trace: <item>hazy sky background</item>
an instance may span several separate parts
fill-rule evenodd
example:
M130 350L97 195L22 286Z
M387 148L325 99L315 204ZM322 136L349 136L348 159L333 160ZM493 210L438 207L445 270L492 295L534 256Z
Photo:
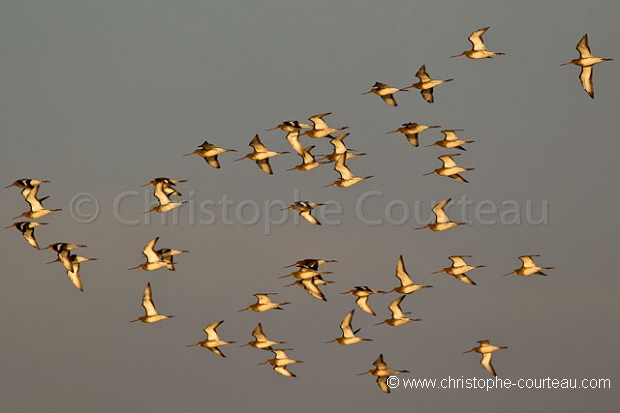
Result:
M579 56L574 46L586 32L594 55L618 59L618 2L506 1L451 2L287 1L218 3L206 1L57 1L5 2L0 8L1 170L5 186L20 178L51 179L39 190L46 207L64 209L39 220L51 224L34 231L42 247L58 241L89 245L77 253L100 260L82 264L83 294L72 287L61 264L46 265L56 254L30 248L15 229L1 230L3 273L0 288L3 366L1 375L2 403L10 411L84 412L244 410L269 411L375 411L380 402L383 411L524 411L543 408L561 412L612 411L614 390L397 390L384 395L369 376L359 377L381 352L390 367L412 371L401 378L490 378L476 355L462 353L484 338L510 348L494 354L493 363L501 378L608 378L617 386L618 300L617 250L620 240L615 210L619 200L613 167L618 153L619 61L594 67L595 100L589 99L578 81L579 67L558 65ZM273 159L274 176L267 176L251 161L232 162L250 151L248 143L257 132L270 150L290 150L282 131L264 131L287 119L305 119L320 112L334 112L326 119L331 126L350 126L347 146L369 154L347 163L355 174L376 176L349 189L322 188L339 177L330 164L309 172L284 171L301 162L294 153ZM373 325L390 316L387 306L396 294L370 297L377 318L360 311L344 292L357 285L389 290L398 284L393 272L400 253L414 281L435 286L406 297L402 308L423 321L396 328ZM299 376L291 380L257 364L273 356L269 352L232 345L221 347L227 359L187 345L204 339L203 327L221 319L220 338L244 344L259 321L270 339L288 341L289 356L305 362L289 368ZM384 135L408 121L461 129L460 138L477 141L456 159L459 165L477 168L465 174L470 184L423 174L440 166L439 155L455 151L423 147L443 137L436 129L421 134L418 149L408 144L403 135ZM290 215L286 223L266 230L265 202L293 203L296 194L315 202L337 201L343 213L318 219L341 219L340 225L313 226ZM325 268L336 283L322 288L329 301L320 302L299 288L283 288L284 266L306 257L338 259ZM139 186L158 176L189 180L177 188L191 203L179 209L177 223L142 213L154 198ZM435 89L435 104L427 104L416 90L397 94L398 108L389 107L374 95L360 96L378 80L400 88L418 81L413 75L423 63L432 77L456 79ZM464 218L457 206L449 210L453 220L472 219L474 224L439 233L412 230L429 218L432 202L465 196L473 202ZM159 246L192 250L178 258L177 272L126 270L143 262L142 246L159 234ZM445 274L430 274L449 265L448 255L471 254L470 263L488 265L469 274L479 286L468 286ZM470 48L469 33L490 25L484 39L489 49L507 55L482 61L448 57ZM323 343L338 336L342 316L355 307L353 326L375 341L349 346ZM157 310L177 317L150 325L126 322L142 315L141 295L150 280ZM537 264L557 267L546 277L501 277L520 265L518 255L541 254ZM16 188L1 190L0 224L7 227L27 206ZM276 300L293 302L282 311L235 313L260 292L277 292ZM240 152L220 155L221 170L211 169L199 156L182 157L205 140ZM412 215L399 226L385 219L388 204L402 200ZM474 211L485 200L498 206L494 226L475 219ZM500 222L504 201L520 206L521 225ZM251 207L235 216L242 202L257 202L262 212L257 225L244 225L253 215ZM71 212L71 199L86 192L99 206L98 216L92 203ZM305 138L304 145L316 145L315 155L332 151L328 141ZM524 215L529 201L536 222L547 204L547 224L535 225ZM198 206L207 200L217 221L209 225L198 222L210 218ZM232 200L230 225L223 222L222 197ZM381 191L366 199L360 216L355 204L371 191ZM393 220L403 219L403 207L393 208ZM277 206L270 212L275 221L282 216ZM369 226L362 217L384 222Z

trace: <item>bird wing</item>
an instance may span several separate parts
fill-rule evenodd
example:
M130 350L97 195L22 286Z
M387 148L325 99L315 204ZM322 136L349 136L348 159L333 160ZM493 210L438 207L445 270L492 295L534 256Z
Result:
M457 166L455 162L452 158L453 156L457 156L460 154L450 154L446 155L442 155L437 158L443 162L443 167L446 168L452 168Z
M415 76L419 78L421 82L427 82L432 80L426 71L425 65L422 65L418 71L416 72Z
M268 152L267 148L263 145L258 135L255 135L253 139L251 141L249 145L253 147L256 153L257 152Z
M259 323L253 331L252 334L255 338L256 340L260 342L264 342L268 341L267 338L263 332L261 323Z
M378 358L372 363L377 369L383 369L387 368L387 364L384 362L382 354L380 354Z
M74 262L76 263L72 263L72 269L71 271L67 270L67 275L75 287L79 289L81 291L83 291L82 285L79 272L80 266L78 262Z
M152 292L150 283L147 283L147 285L144 292L142 300L142 305L145 310L147 316L153 316L158 315L158 313L152 300Z
M276 350L272 350L275 356L275 359L280 360L284 360L288 359L288 357L285 351L286 350L277 349Z
M580 40L576 47L576 48L579 52L581 58L588 58L593 57L590 50L588 43L588 39L587 34L584 34L584 35Z
M346 146L343 141L349 134L350 133L343 133L331 139L330 142L334 148L334 153L336 154L340 154L348 152Z
M312 215L311 214L311 209L305 209L307 210L303 210L300 212L300 216L305 219L309 223L317 225L321 225L317 218Z
M328 129L328 125L324 122L323 117L328 115L332 113L331 112L327 112L327 113L318 114L311 117L309 119L314 125L314 129L318 130L327 129Z
M536 265L532 257L534 256L522 256L518 258L523 262L523 267L535 267Z
M487 50L486 47L483 42L482 36L489 28L490 27L487 27L476 30L468 38L470 42L471 42L473 46L473 50L483 51Z
M39 249L39 245L34 236L34 227L27 227L23 232L22 230L22 234L25 240L32 246L37 249Z
M254 295L258 300L257 304L261 304L260 305L264 304L268 304L272 302L268 296L267 294L256 294Z
M418 135L418 133L405 133L405 135L408 141L412 146L417 147L419 146Z
M299 139L299 129L298 129L291 131L287 134L286 138L291 147L293 148L296 153L303 157L304 157L304 149Z
M39 189L39 185L35 185L33 189L29 191L25 197L26 203L27 201L30 206L30 208L31 212L40 211L44 209L42 205L41 204L39 199L37 199L37 194ZM24 192L23 190L22 193Z
M433 88L429 88L431 89L427 89L423 90L420 92L422 96L427 102L432 103L434 102Z
M147 258L147 262L151 262L152 263L161 261L160 257L154 249L155 245L159 239L159 235L146 244L142 251L142 254Z
M207 340L219 340L218 333L217 335L216 329L219 325L223 323L223 319L219 321L215 322L205 327L204 332L205 332L207 336Z
M403 295L391 302L388 308L392 313L392 317L395 319L401 319L405 317L403 312L401 308L400 309L400 304L404 299L407 295Z
M413 283L405 268L404 261L402 255L401 255L397 263L396 270L396 276L400 281L402 286L410 285L413 284Z
M287 367L285 366L276 366L272 369L276 372L284 376L289 377L295 377L297 376L285 368Z
M485 353L483 354L480 362L484 369L494 376L498 376L497 375L491 363L492 355L491 351L490 353Z
M388 376L378 376L376 380L377 383L379 387L382 391L386 393L390 393L390 389L388 385L387 384L387 380Z
M377 315L369 305L368 302L369 297L367 296L361 296L360 298L359 296L355 302L361 309L367 313L373 315Z
M450 221L447 215L444 210L444 207L451 201L451 197L438 203L431 211L435 214L437 223L445 223L450 222Z
M338 155L337 159L334 166L334 170L338 172L343 180L349 180L353 178L354 176L349 169L345 164L346 156L346 151L344 154Z
M478 285L466 275L465 274L461 274L455 277L457 278L457 279L467 284L474 285Z
M315 277L302 279L300 283L309 294L318 299L323 301L327 301L324 295L320 289L315 283L315 279L316 277L320 277L320 275Z
M454 130L442 130L441 132L445 135L444 140L449 141L453 141L458 139L458 138Z
M218 355L222 357L226 358L226 357L218 347L207 347L209 350Z
M593 67L589 66L590 67L582 67L579 78L583 88L590 97L594 97L593 76Z
M265 159L261 160L257 160L256 163L262 171L263 171L268 174L273 174L273 172L269 162L269 159Z
M343 334L343 337L348 338L356 337L355 336L351 326L351 322L354 312L354 310L350 311L352 312L347 313L343 319L340 325L340 328Z
M218 169L220 169L220 165L216 154L213 156L204 158L207 163L212 167Z
M384 95L381 95L381 97L388 105L396 107L398 105L393 96L393 94L388 94Z
M168 195L176 195L177 191L170 187L166 185L162 182L156 184L154 191L154 195L158 200L161 206L171 203L171 201Z
M465 266L467 265L462 256L449 256L451 257L447 257L452 261L454 267L458 267Z

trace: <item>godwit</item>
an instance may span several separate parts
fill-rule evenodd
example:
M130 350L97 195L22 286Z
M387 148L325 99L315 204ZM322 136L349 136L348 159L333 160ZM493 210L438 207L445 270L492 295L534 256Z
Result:
M159 177L145 184L141 185L141 187L150 186L155 186L156 190L163 191L166 195L170 196L174 195L175 196L181 196L182 194L177 191L173 186L178 185L176 184L187 182L185 179L181 180L177 180L171 179L164 177Z
M287 141L296 153L302 157L302 159L304 158L305 154L306 153L304 148L299 139L299 129L294 129L296 130L289 131L286 136Z
M486 265L482 265L470 266L464 261L463 257L471 257L471 255L463 255L461 256L453 256L447 257L452 261L452 265L441 270L433 272L433 274L444 273L454 276L457 279L467 284L478 285L465 274L474 269L486 267Z
M342 188L346 188L354 185L364 180L372 178L374 176L358 177L354 176L350 170L346 165L345 161L347 156L345 152L344 154L337 155L337 156L334 168L340 175L340 179L337 180L330 184L324 187L335 186Z
M456 222L450 221L447 215L444 210L444 207L451 201L451 197L440 202L434 207L433 206L432 211L436 218L435 222L422 227L416 228L414 229L423 229L427 228L436 231L443 231L454 227L460 225L465 225L465 222Z
M255 151L242 157L235 161L239 161L245 159L249 159L256 162L256 163L262 171L268 174L273 174L272 168L269 163L269 158L279 155L290 153L286 151L282 152L278 152L270 151L262 144L258 135L255 135L248 146L252 146Z
M458 166L452 158L452 157L461 155L459 154L448 154L437 157L442 161L443 165L442 167L428 173L424 174L425 175L438 174L436 175L448 177L463 183L467 183L469 182L458 173L466 171L474 170L476 168L463 168Z
M57 253L57 260L52 261L47 263L50 264L59 260L68 271L73 271L73 262L72 264L69 251L79 248L83 248L87 247L86 245L63 243L55 243L47 246L46 249L51 249Z
M315 207L327 205L323 203L316 203L308 201L301 201L297 201L292 204L286 208L281 209L286 210L290 209L299 211L299 215L309 223L317 225L321 225L317 218L310 214Z
M290 273L284 276L278 278L284 278L293 277L301 280L305 279L309 279L320 275L331 274L333 273L329 271L321 271L317 270L318 266L319 265L315 265L311 267L299 267L299 270Z
M15 186L21 188L22 188L21 194L26 201L28 196L31 190L43 183L48 183L51 181L47 180L25 179L20 179L15 181L11 184L5 187L5 189Z
M166 265L167 269L171 271L175 271L175 268L173 258L176 255L183 253L189 253L189 250L178 250L167 248L163 248L156 251L157 254L160 258Z
M608 58L600 58L592 55L589 47L587 34L585 34L578 43L576 48L580 54L580 58L572 60L566 63L561 64L560 66L564 65L573 64L581 66L581 70L579 78L582 85L587 94L592 98L594 98L594 91L592 78L593 70L593 66L604 61L611 61L614 59Z
M30 189L24 188L21 195L26 194L25 199L30 206L30 210L23 213L12 219L17 219L23 217L30 219L37 219L47 215L52 212L61 211L61 209L46 209L42 206L41 202L49 197L45 197L41 199L37 199L37 194L39 189L39 185L35 185Z
M468 38L472 45L472 49L464 51L460 54L449 57L454 57L465 56L471 59L476 59L491 58L497 55L503 55L506 53L500 52L496 52L488 51L483 41L482 36L490 27L487 27L476 30Z
M163 267L168 267L169 271L171 269L169 266L154 249L155 245L159 239L159 235L146 244L141 253L146 257L147 261L144 263L134 267L128 269L131 270L140 268L147 271L151 271L156 270ZM174 268L172 266L172 271Z
M72 270L67 270L67 275L75 287L82 291L83 291L82 284L79 271L80 269L80 263L93 260L97 260L97 258L88 258L75 255L71 254L69 257L72 266ZM51 262L61 261L59 257L55 260Z
M291 364L298 363L303 363L303 361L290 359L287 355L284 349L279 349L271 351L275 354L275 358L267 360L265 362L258 364L261 365L268 364L273 366L273 370L282 375L288 377L295 377L297 376L285 368L286 366ZM291 350L290 348L286 350Z
M432 103L434 102L433 90L435 87L447 82L453 81L453 79L437 80L433 79L427 74L426 70L425 65L422 65L415 75L420 81L409 86L409 88L414 88L419 89L422 96L427 102Z
M20 221L22 222L17 222L9 226L5 227L6 228L16 227L21 233L24 238L30 245L38 250L40 249L37 241L34 236L34 228L40 226L44 225L48 225L47 223L43 223L31 221Z
M343 133L329 140L334 148L333 153L325 156L318 161L324 160L328 162L335 162L339 154L346 154L346 159L350 159L355 157L362 156L366 155L366 153L353 153L352 154L353 150L348 150L343 141L350 133Z
M404 299L407 295L402 295L396 299L389 305L389 309L392 313L392 317L374 325L386 324L390 326L396 327L401 326L410 322L418 321L422 321L422 319L414 319L406 317L401 308L400 304Z
M529 276L533 274L538 274L544 276L548 275L542 272L544 270L554 269L554 267L540 267L535 264L532 257L538 257L541 255L526 255L518 257L522 262L522 266L519 268L514 270L510 273L503 275L507 275L516 274L522 276Z
M220 340L218 335L215 329L224 322L224 320L220 320L205 327L204 331L207 335L207 339L196 343L187 345L187 347L198 346L206 348L217 355L226 358L226 357L221 351L218 347L229 344L235 343L235 341L226 341Z
M492 352L499 350L509 348L505 346L497 346L491 345L490 340L482 340L478 342L480 345L469 350L463 353L476 352L482 354L482 357L480 362L484 369L494 376L498 376L497 375L491 363L492 356Z
M396 370L389 368L384 361L381 353L380 356L373 362L373 366L375 366L375 368L359 374L357 375L372 375L377 377L377 383L380 389L386 393L390 393L390 389L387 383L387 378L392 375L402 373L409 373L409 370Z
M323 119L323 117L331 114L331 111L326 113L318 114L311 117L309 119L315 126L311 129L302 133L302 135L308 136L312 138L317 138L330 137L331 133L343 130L348 129L348 126L337 128L329 128Z
M269 297L269 295L273 295L277 293L262 293L253 295L258 299L256 303L237 311L240 312L250 310L257 312L265 312L273 309L284 310L281 306L290 304L290 302L278 303L273 303Z
M372 341L372 339L358 337L354 335L361 329L353 331L351 326L351 322L355 309L346 314L340 325L340 328L342 332L342 337L337 338L326 343L337 343L343 345L349 345L359 343L365 341Z
M272 350L272 346L280 344L285 344L285 341L274 341L267 339L267 338L263 331L261 323L259 323L252 332L252 336L256 339L253 341L251 341L246 344L241 345L240 347L249 346L259 349Z
M422 125L413 122L409 122L404 124L399 128L393 131L387 132L385 134L401 133L405 135L408 141L412 146L417 147L419 146L418 138L418 134L428 129L434 128L438 128L442 127L437 125L431 126Z
M339 262L336 260L316 259L312 258L308 258L306 259L300 260L293 264L283 267L286 268L295 267L304 268L302 267L308 268L312 268L316 269L316 267L323 265L326 263L335 262Z
M152 300L152 292L150 282L146 286L142 299L142 305L145 311L145 316L140 317L136 319L129 322L135 322L137 321L145 323L153 323L158 322L162 320L174 317L173 315L168 316L166 315L162 315L158 313Z
M299 170L306 171L314 169L327 162L319 161L315 160L315 157L310 153L315 146L310 146L303 149L303 155L299 155L302 157L302 163L294 167L287 170L288 171L295 170Z
M373 310L368 303L369 296L378 293L384 294L387 292L369 288L366 286L356 286L355 288L340 294L349 294L354 295L358 297L355 302L362 310L371 315L376 316L376 314Z
M444 134L444 139L437 141L431 145L427 145L427 147L436 146L442 147L448 149L456 148L461 150L466 151L466 149L462 147L462 145L472 143L476 141L467 141L461 140L456 136L456 131L462 131L462 129L448 129L446 130L442 130L441 133Z
M310 278L305 278L299 279L292 283L284 286L287 287L296 285L303 287L309 294L318 299L323 301L327 301L323 293L318 286L321 285L325 285L330 283L334 283L334 281L328 280L324 280L321 275L317 275Z
M275 127L265 130L268 131L279 129L287 132L298 131L302 129L310 128L311 126L306 124L300 123L296 120L288 120L280 124Z
M183 182L186 180L180 181L176 181L168 180L155 183L154 196L159 200L159 205L155 206L150 210L144 213L155 212L164 213L176 208L189 201L172 202L169 196L174 195L182 195L175 189L170 186L176 184L172 182Z
M238 152L234 149L220 148L205 141L203 144L199 145L199 149L194 150L192 153L184 155L182 156L188 156L196 154L204 158L207 163L212 167L217 169L221 168L217 157L219 154L227 152Z
M397 263L395 275L400 281L401 285L389 291L390 292L396 292L402 294L409 294L424 288L433 288L430 286L418 285L414 284L407 272L405 267L404 262L402 255L400 255Z
M389 105L394 107L398 105L393 96L394 93L401 91L407 91L407 88L395 88L388 85L380 82L376 82L373 86L373 88L366 92L361 94L363 95L371 93L375 94L379 96Z

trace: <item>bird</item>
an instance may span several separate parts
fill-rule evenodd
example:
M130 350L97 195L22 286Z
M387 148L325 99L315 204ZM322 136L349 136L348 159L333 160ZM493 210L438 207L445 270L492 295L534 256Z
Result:
M329 271L320 271L317 268L319 267L316 264L310 267L298 267L299 269L286 275L280 277L278 278L283 278L294 277L301 280L305 279L309 279L318 276L328 274L333 274Z
M256 162L260 169L267 174L273 174L271 166L269 163L269 158L280 155L289 153L288 151L280 152L270 151L264 146L259 137L257 133L249 144L254 150L252 153L248 154L243 157L236 160L239 161L245 159L249 159Z
M25 200L30 206L29 211L24 212L18 216L11 219L17 219L22 217L30 219L38 219L49 214L49 213L54 212L61 211L61 209L47 209L42 206L41 202L49 197L46 197L39 199L37 197L39 185L34 185L31 189L27 187L22 190L22 195L26 194L25 195Z
M220 148L206 141L204 141L201 145L197 146L201 149L197 149L190 153L182 156L188 156L196 154L204 158L207 163L212 167L216 169L220 169L220 164L218 160L218 155L222 153L229 152L237 152L237 150L233 149Z
M310 128L311 126L306 124L300 123L296 120L287 120L289 121L285 121L278 125L272 128L266 130L266 131L270 131L279 129L287 132L298 131L302 129Z
M5 189L15 186L21 188L22 188L21 194L26 201L30 191L41 184L52 182L48 180L26 179L18 179L11 184L5 187Z
M601 58L593 56L588 45L588 38L587 34L585 34L580 40L576 48L580 55L579 59L574 59L568 62L562 64L559 66L574 64L582 67L579 78L583 88L590 97L594 100L594 90L592 78L593 72L593 66L604 61L611 61L614 59L608 58Z
M236 343L234 341L224 341L220 339L216 331L217 327L222 324L225 320L220 320L209 325L204 328L204 332L207 334L207 339L196 343L187 345L187 347L198 346L206 348L215 354L220 356L226 358L226 357L219 348L219 346Z
M189 250L178 250L167 248L163 248L156 251L156 252L162 262L163 261L166 265L167 269L171 271L175 271L175 268L173 258L176 255L183 253L189 253Z
M145 310L145 316L140 317L137 319L130 321L131 322L155 323L163 320L174 317L173 315L162 315L158 313L152 300L152 291L150 282L148 282L143 294L142 301L142 305Z
M45 223L33 221L20 221L4 228L9 228L14 227L19 230L26 241L33 247L38 250L40 249L37 241L34 235L34 228L44 225L48 225L48 223Z
M461 154L448 154L437 157L442 161L443 165L442 167L428 173L424 174L425 175L438 174L436 175L448 177L460 182L467 183L469 182L458 173L466 171L474 170L476 168L467 168L459 167L456 163L452 158Z
M80 269L80 263L88 261L97 260L97 258L89 258L78 256L74 254L69 255L69 260L71 264L72 268L71 270L67 270L67 275L75 287L81 291L83 291L83 289L79 271ZM60 261L60 258L57 258L54 262Z
M354 185L364 180L372 178L374 176L358 177L354 176L348 167L347 167L345 162L346 158L346 153L337 156L335 163L334 168L340 175L340 179L337 180L330 184L324 187L335 186L342 188L346 188Z
M302 158L302 163L294 167L287 170L287 171L296 170L308 171L316 168L327 162L321 161L317 161L311 153L315 146L310 146L303 149L303 154L299 154Z
M444 273L451 275L457 279L467 284L474 285L478 285L465 274L474 269L486 267L486 265L482 265L470 266L464 261L463 257L472 257L469 255L462 255L460 256L453 256L447 257L452 261L452 265L441 270L433 272L433 274Z
M402 294L409 294L424 288L432 288L432 286L418 285L414 284L407 272L405 266L403 258L401 254L397 262L395 275L400 281L401 285L389 291L390 292L396 292Z
M476 59L491 58L498 55L503 55L506 53L500 52L493 52L488 50L484 44L482 36L490 27L487 27L476 30L468 38L472 45L472 49L464 51L460 54L449 57L454 57L465 56L471 59Z
M68 271L73 271L73 263L71 262L70 251L74 249L88 247L82 244L58 243L53 244L49 244L45 249L51 249L57 253L57 259L53 261L48 262L47 264L54 263L52 262L60 261L66 269Z
M383 355L381 353L378 358L373 362L373 366L375 366L375 368L362 373L358 373L358 375L372 375L377 377L377 383L379 387L382 391L386 393L390 393L390 389L387 383L387 378L392 375L403 373L409 373L409 370L397 370L389 368L383 359Z
M342 332L342 337L335 338L334 340L328 341L325 343L337 343L343 345L350 345L359 343L365 341L372 341L372 339L367 338L363 338L355 336L355 335L360 329L353 331L351 325L351 321L355 310L351 310L350 312L346 314L341 323L340 328Z
M273 303L269 297L269 296L277 293L259 293L254 295L257 299L256 303L237 311L240 312L250 310L257 312L265 312L273 309L284 310L281 306L290 304L290 302L278 303Z
M398 105L393 96L394 93L401 91L407 91L407 88L395 88L388 85L380 82L376 82L370 90L361 94L363 95L371 93L380 96L383 100L385 102L389 105L394 107Z
M505 346L497 346L491 345L490 340L483 340L478 341L479 345L463 353L476 352L482 354L482 357L480 363L484 368L487 371L493 376L497 376L496 372L491 363L492 356L492 352L499 350L509 348Z
M300 131L298 128L288 132L286 136L286 139L289 144L296 153L303 158L304 158L306 151L299 139Z
M425 65L422 65L415 75L420 81L411 85L407 88L414 88L419 89L422 96L427 102L432 103L434 102L433 90L435 87L447 82L453 81L453 79L437 80L431 78L426 71Z
M256 339L253 341L251 341L246 344L241 345L240 347L249 346L259 349L268 350L273 350L272 346L280 344L285 344L285 341L274 341L267 339L263 331L261 322L259 323L252 332L252 336Z
M330 112L314 115L308 119L313 123L314 127L313 128L302 133L302 135L308 136L312 138L316 138L331 137L331 132L332 133L350 128L347 126L336 128L331 128L327 125L323 119L323 117L332 114Z
M505 276L515 274L522 276L529 276L533 274L539 274L537 275L548 276L541 271L547 270L554 269L554 267L540 267L535 264L532 257L538 257L541 255L525 255L518 257L522 262L522 266L519 268L514 270L510 273L504 274Z
M366 153L353 153L353 150L348 150L343 141L350 133L344 133L330 139L330 143L334 148L333 154L326 155L317 161L335 162L339 154L346 154L346 159L349 159L357 157L366 155Z
M189 201L172 202L169 196L173 195L177 196L181 195L173 186L179 183L188 181L186 180L173 180L161 177L153 180L146 184L142 185L142 187L147 186L154 186L154 196L158 199L159 205L154 206L151 210L144 212L146 213L155 212L164 213L176 208Z
M300 360L289 359L285 351L291 349L276 349L271 351L274 353L275 357L264 362L259 364L260 365L268 364L273 366L273 370L282 375L288 377L295 377L297 376L285 368L288 365L298 363L304 363Z
M371 315L376 316L376 314L373 310L368 303L368 300L370 295L379 293L383 294L387 293L387 292L369 288L368 286L357 286L352 289L346 292L340 294L349 294L354 295L358 297L355 302L362 310Z
M451 201L450 197L439 202L436 206L431 209L436 218L434 223L428 224L425 226L414 229L430 229L433 231L442 231L450 229L456 226L468 224L465 222L458 222L450 221L447 215L444 210L445 206Z
M301 260L300 260L293 264L283 267L286 268L295 267L304 268L302 267L309 268L317 267L328 263L334 262L338 262L337 260L333 260L329 259L330 260L322 259L309 258Z
M163 267L168 267L169 270L174 270L174 267L171 268L168 263L162 260L161 256L154 250L155 245L159 239L159 235L147 243L143 249L142 254L146 257L147 261L144 263L134 267L128 269L131 270L140 268L147 271L151 271L159 269Z
M294 286L294 285L303 287L309 294L318 299L322 301L327 301L322 291L320 290L319 285L324 285L334 283L334 281L328 280L324 280L321 275L317 275L310 278L305 278L299 279L292 283L284 286L285 287Z
M327 204L323 203L317 203L301 200L303 201L297 201L292 204L286 208L282 208L281 210L288 210L290 209L299 211L299 215L309 223L317 225L321 225L317 218L310 214L313 209L318 206L323 206Z
M436 146L442 147L448 149L456 148L465 151L467 150L461 145L472 143L476 141L465 141L458 138L456 134L457 131L464 131L461 129L447 129L440 132L445 135L443 140L439 140L434 143L427 146L427 147Z
M401 308L400 304L404 299L407 295L402 295L394 300L388 307L392 314L392 317L374 325L386 324L390 326L396 327L401 326L410 322L419 321L424 321L421 319L414 319L406 317Z
M386 134L401 133L405 135L408 141L413 147L419 147L418 134L428 129L435 128L441 128L441 126L435 125L431 126L423 125L413 122L411 122L402 124L402 127L392 131L386 132Z

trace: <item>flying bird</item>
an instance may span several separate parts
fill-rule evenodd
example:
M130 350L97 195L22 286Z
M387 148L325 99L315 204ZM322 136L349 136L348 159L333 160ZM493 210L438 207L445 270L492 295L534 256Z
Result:
M492 355L493 352L499 350L509 348L505 346L497 346L491 345L490 340L483 340L479 341L478 340L479 346L464 352L464 353L475 352L482 354L482 357L480 363L484 368L487 371L493 376L497 376L496 372L491 363Z
M346 153L337 156L337 158L334 166L334 170L338 172L341 178L337 180L330 184L324 187L335 186L342 188L346 188L354 185L364 180L372 178L374 176L358 177L354 176L350 169L346 165L345 161L347 156L346 157Z
M31 221L20 221L4 228L9 228L14 227L19 230L26 241L33 247L38 250L40 249L37 241L34 235L34 228L44 225L49 225L46 223Z
M448 149L456 148L465 151L467 150L461 145L472 143L476 141L465 141L458 138L456 134L457 131L462 131L462 129L447 129L440 132L445 135L443 140L439 140L432 144L426 147L437 146L442 147Z
M387 292L369 288L370 287L364 286L357 286L352 289L346 292L340 294L350 294L358 297L355 302L362 310L371 315L376 316L376 314L373 310L368 303L369 296L375 294L379 293L383 294L387 293Z
M406 270L403 258L401 254L397 262L395 275L400 281L401 285L392 289L388 292L396 292L400 294L409 294L424 288L432 288L432 286L418 285L414 284Z
M187 347L198 346L206 348L215 354L220 356L226 358L226 357L219 348L219 346L235 343L235 341L224 341L220 339L216 331L217 327L222 324L225 320L220 320L205 327L204 331L207 335L207 339L196 343L187 345Z
M435 207L432 208L432 211L436 218L434 223L427 224L426 226L420 227L414 229L430 229L433 231L444 231L452 228L456 226L468 224L465 222L455 222L450 220L444 210L446 206L451 200L451 198L447 198L438 203Z
M301 201L297 201L292 204L286 208L281 209L284 210L288 210L290 209L299 211L299 215L309 223L317 225L321 225L317 218L310 214L315 207L327 205L323 203L316 203L308 201Z
M390 389L387 384L387 380L389 376L402 373L409 373L409 370L397 370L389 368L383 359L383 355L382 354L372 363L375 368L362 373L358 373L358 375L366 375L366 374L375 376L377 378L376 382L381 390L386 393L390 393Z
M278 303L273 303L269 297L269 296L277 293L262 293L253 295L258 299L256 303L237 311L240 312L250 310L257 312L265 312L273 309L284 310L281 306L290 304L290 302Z
M490 27L486 27L477 30L472 33L468 38L472 45L472 49L464 51L460 54L449 57L454 57L465 56L471 59L476 59L491 58L498 55L503 55L506 53L500 52L494 52L487 50L487 49L483 41L482 36Z
M397 327L401 326L410 322L419 321L424 321L421 319L414 319L406 317L402 310L400 306L401 302L406 298L406 295L402 295L394 300L388 307L392 314L392 317L383 321L379 323L375 324L376 325L386 324L390 326Z
M331 137L331 132L332 133L350 128L347 126L336 128L330 128L322 118L332 113L330 112L314 115L308 119L313 123L314 127L313 128L302 133L302 135L308 136L312 138L318 138Z
M532 257L538 257L541 255L526 255L518 257L522 262L522 266L505 275L516 274L522 276L529 276L535 274L545 276L548 275L541 271L547 270L554 269L554 267L541 267L536 265Z
M190 153L182 156L188 156L196 154L204 158L208 165L216 169L220 169L220 164L218 160L218 155L222 153L229 152L238 152L234 149L230 149L222 148L218 147L213 144L204 141L201 145L197 146L201 149L197 149Z
M245 159L249 159L256 162L260 169L267 174L273 174L271 166L269 163L269 158L288 153L287 151L281 152L269 151L263 144L260 139L256 134L249 144L254 150L252 153L248 154L243 157L236 160L239 161Z
M415 147L419 147L418 134L428 129L435 128L440 128L442 127L437 125L431 126L423 125L413 122L402 124L402 127L392 131L386 132L386 134L400 133L404 134L410 144Z
M459 174L462 172L476 169L474 168L467 168L459 167L456 163L452 158L461 154L448 154L437 157L443 162L443 166L423 175L427 175L436 174L442 176L448 177L460 182L467 183L469 182Z
M152 297L152 293L150 281L147 285L143 294L142 305L145 311L145 316L140 317L137 319L130 321L131 322L155 323L175 316L162 315L158 313L153 302Z
M415 75L420 81L409 86L409 88L414 88L419 89L422 96L427 102L432 103L434 102L434 97L433 92L434 88L444 83L449 82L454 80L452 79L448 79L442 80L432 79L426 71L425 65L422 65Z
M273 366L273 370L278 373L284 376L289 377L295 377L297 376L285 368L288 365L298 363L303 363L303 361L288 358L288 357L284 349L279 349L275 350L272 350L275 356L273 359L266 360L265 362L258 364L261 365L268 364ZM289 348L285 350L290 350Z
M388 85L380 82L376 82L370 90L361 94L363 95L371 93L380 96L383 100L385 102L389 105L394 107L398 105L393 96L394 93L401 91L407 91L407 88L395 88Z
M463 257L472 257L469 255L463 255L461 256L453 256L447 257L452 261L452 265L441 270L433 272L433 274L441 273L445 273L451 275L457 279L467 284L474 285L478 285L465 274L474 269L486 267L486 265L482 265L470 266L464 261Z
M359 343L365 341L372 341L372 339L364 338L359 337L354 335L361 329L353 330L351 324L352 318L355 310L351 310L350 312L346 314L340 325L340 328L342 332L342 336L335 339L327 342L328 343L337 343L343 345L349 345Z
M572 64L580 66L581 70L579 78L582 85L587 94L593 99L594 97L594 90L592 78L593 76L593 66L604 61L611 61L614 59L608 58L601 58L593 56L589 47L587 34L585 34L578 43L576 48L580 54L580 58L561 64L560 66Z
M268 350L272 350L272 346L280 344L284 344L287 342L281 341L275 341L269 340L266 336L263 331L262 325L263 324L259 323L252 332L252 336L256 339L253 341L251 341L246 344L241 345L240 347L249 346L259 349Z

